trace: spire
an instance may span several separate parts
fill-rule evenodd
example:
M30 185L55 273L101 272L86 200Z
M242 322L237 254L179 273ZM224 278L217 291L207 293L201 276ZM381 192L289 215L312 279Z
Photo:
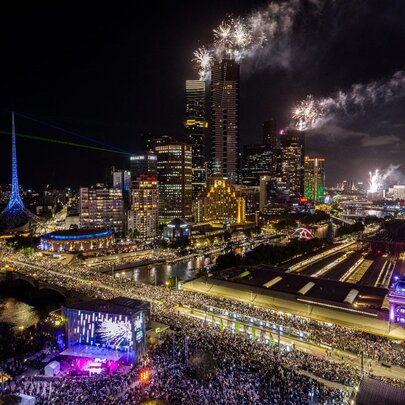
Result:
M38 223L39 218L26 209L20 196L19 187L17 167L16 138L14 116L14 112L12 112L12 186L9 200L7 206L1 214L0 217L0 231L2 232L19 229L30 227L32 223Z
M12 187L9 201L6 210L25 209L23 202L20 195L19 186L17 166L16 140L15 130L15 126L14 111L12 113Z

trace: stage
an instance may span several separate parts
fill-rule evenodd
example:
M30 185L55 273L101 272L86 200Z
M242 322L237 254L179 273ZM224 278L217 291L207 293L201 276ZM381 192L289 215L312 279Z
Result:
M122 351L105 348L89 345L85 345L77 344L67 349L60 353L62 356L79 357L89 358L96 359L100 359L111 360L116 362L120 360L124 356L128 353Z

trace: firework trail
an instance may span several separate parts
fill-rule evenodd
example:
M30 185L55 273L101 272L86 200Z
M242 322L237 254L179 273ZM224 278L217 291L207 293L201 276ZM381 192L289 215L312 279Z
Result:
M300 130L307 130L321 127L338 116L354 116L363 113L365 109L390 102L405 95L405 71L397 71L391 78L373 82L366 84L355 84L346 92L340 91L329 97L315 99L311 94L307 98L297 103L292 112L292 121L290 126L294 127Z
M369 186L368 193L373 194L377 193L387 188L387 181L391 180L395 181L399 176L400 174L398 170L400 166L398 165L390 165L388 168L381 172L378 168L373 172L369 172Z
M273 44L282 44L289 38L297 15L302 9L303 2L297 0L290 0L280 3L272 2L265 7L243 18L241 17L235 18L229 17L213 30L213 40L211 45L204 47L213 57L208 64L204 62L205 59L199 56L201 48L194 52L194 57L192 60L194 67L199 73L200 80L208 80L210 75L213 59L220 60L226 57L238 61L249 59L255 59L259 51L265 47L267 51L266 56L270 61L272 57L272 51L278 47ZM312 9L319 10L325 3L333 3L333 1L323 0L310 0L309 2L314 8Z

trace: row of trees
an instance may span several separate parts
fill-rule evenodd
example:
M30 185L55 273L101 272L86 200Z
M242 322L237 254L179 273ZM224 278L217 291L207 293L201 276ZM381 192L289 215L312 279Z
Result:
M215 269L219 270L227 268L234 267L241 265L254 265L263 264L278 265L299 255L307 254L317 249L327 246L330 243L323 239L314 238L309 240L301 240L295 239L291 241L286 245L282 246L262 244L250 251L243 257L240 255L233 253L229 253L222 255L217 258Z
M363 232L365 228L364 224L361 222L357 222L351 225L344 225L337 229L336 231L336 235L337 237L347 235L354 233Z
M279 231L288 228L293 227L297 227L299 223L305 225L310 225L326 221L328 221L330 218L329 214L323 211L318 210L313 213L297 213L291 214L291 213L281 216L277 216L278 222L274 224L274 228Z

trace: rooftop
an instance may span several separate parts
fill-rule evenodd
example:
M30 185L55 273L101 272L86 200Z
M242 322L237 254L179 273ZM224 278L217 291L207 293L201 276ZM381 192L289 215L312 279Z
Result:
M326 301L331 301L343 306L349 306L353 305L363 309L375 309L379 310L383 305L384 299L387 294L387 289L374 287L328 279L312 277L300 274L288 273L284 269L267 265L260 265L247 268L241 267L226 269L214 275L213 278L226 280L254 287L258 287L267 291L272 291L289 294L307 299L311 299L319 302Z
M113 234L113 230L104 228L95 228L93 229L82 229L62 230L56 231L42 235L40 239L63 240L88 239L99 238L109 236Z
M93 299L95 300L85 301L79 302L74 304L65 306L66 308L87 311L100 312L112 314L124 315L131 316L141 310L146 308L149 304L147 302L128 298L124 297L118 297L111 300Z

